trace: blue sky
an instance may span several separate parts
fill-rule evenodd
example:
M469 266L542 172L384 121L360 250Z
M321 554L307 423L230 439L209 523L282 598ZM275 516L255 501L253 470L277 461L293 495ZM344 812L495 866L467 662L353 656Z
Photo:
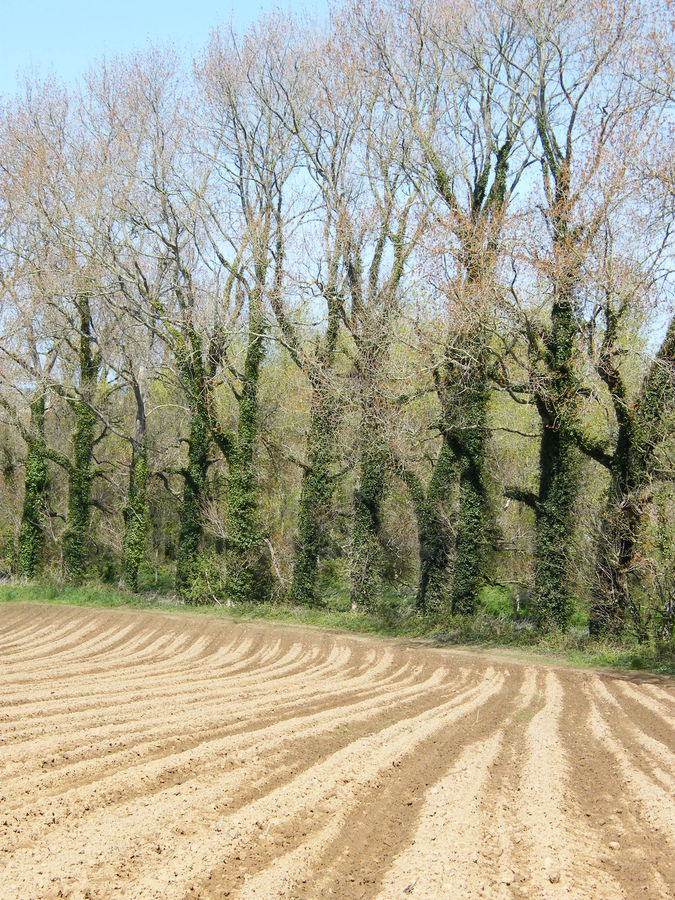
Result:
M54 75L70 84L98 59L141 48L149 42L172 42L192 52L204 44L212 27L232 21L238 31L243 30L262 12L277 8L297 10L304 9L321 17L327 8L326 0L220 0L0 0L0 95L8 96L16 90L17 78L25 74Z

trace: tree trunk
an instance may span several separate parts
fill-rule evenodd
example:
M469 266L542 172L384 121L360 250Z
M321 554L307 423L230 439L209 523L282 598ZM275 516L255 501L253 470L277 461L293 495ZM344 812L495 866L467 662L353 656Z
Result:
M227 523L228 573L228 595L234 600L240 602L262 601L268 598L271 586L269 561L259 523L258 508L258 484L254 465L258 436L258 390L261 364L264 356L264 333L265 327L261 306L261 297L253 297L242 392L239 404L239 417L237 439L228 458L229 477Z
M214 438L209 378L212 373L205 370L202 340L191 321L186 321L178 341L176 350L182 379L191 415L187 465L182 471L184 482L182 502L181 506L175 581L178 594L187 602L201 602L203 598L193 590L202 564L203 506L207 496L207 479L210 462L210 453Z
M330 470L334 457L335 428L337 423L336 403L327 393L328 389L324 379L315 379L316 383L312 390L308 439L307 466L303 474L293 579L290 595L294 602L311 606L319 605L316 582L319 558L325 549L326 525L335 488L335 482Z
M565 425L544 425L540 448L540 470L536 525L535 566L535 616L539 627L566 627L571 609L572 594L569 582L570 551L575 525L574 509L577 495L579 458L575 440Z
M381 509L384 497L387 462L387 455L381 430L382 423L378 413L379 405L377 395L370 384L371 390L367 390L361 397L362 417L360 432L361 447L359 465L358 484L354 493L354 516L350 581L351 602L359 607L372 608L375 604L377 590L381 586L383 561L380 543Z
M386 412L384 396L380 379L382 363L387 346L383 339L378 345L374 343L376 330L362 347L359 364L361 419L359 433L360 452L358 482L354 495L354 516L350 580L350 593L352 604L365 608L374 608L377 592L382 583L384 558L381 543L381 528L382 506L385 497L386 479L389 463L389 452L384 427Z
M535 616L539 627L566 627L571 609L572 593L570 583L570 551L574 533L575 519L574 513L578 489L579 454L572 426L575 415L577 386L572 366L577 328L570 288L566 288L552 306L552 325L547 348L547 361L548 376L544 385L536 390L535 398L542 423L539 468L539 486L537 506L535 559Z
M45 411L45 393L41 393L31 401L29 432L27 438L27 449L22 517L18 538L17 573L20 578L33 578L37 573L44 547L44 510L49 481L48 476L44 427Z
M188 446L188 463L184 473L184 485L180 516L180 523L176 569L176 588L179 595L185 599L190 599L190 590L195 580L198 568L202 534L202 505L206 495L207 478L211 440L209 426L205 409L200 406L193 408Z
M375 603L377 589L381 585L382 573L382 552L380 544L381 510L385 492L385 482L387 459L385 450L377 446L371 433L368 442L368 446L362 450L359 471L359 483L354 495L354 521L351 572L351 598L353 603L366 608L372 608Z
M88 297L79 301L78 307L80 319L80 380L78 396L72 402L75 415L74 446L73 462L69 468L69 481L67 527L63 539L63 561L66 577L77 583L85 577L87 565L88 533L91 515L91 491L93 476L91 467L95 434L96 416L92 408L95 395L98 367L92 348L90 303Z
M133 444L129 475L129 489L127 503L124 510L125 531L123 541L123 575L126 586L135 592L138 587L138 574L139 568L145 557L148 530L149 508L147 497L148 471L147 450L144 440L140 445Z
M129 474L129 487L127 503L124 512L125 533L123 540L123 575L126 585L135 592L138 586L138 574L139 568L145 557L147 539L149 524L149 508L147 493L149 474L147 457L145 400L142 387L137 378L133 376L133 389L136 401L136 432L131 442L132 452Z
M426 494L417 476L404 470L401 476L409 489L414 505L417 523L420 566L416 604L418 611L438 618L451 611L450 589L451 573L450 569L452 540L444 507L457 477L456 457L444 437L432 474Z
M610 484L596 549L595 574L591 597L590 630L595 636L605 632L620 634L625 626L627 613L631 611L639 633L644 629L638 611L632 601L630 580L639 526L646 505L645 492L659 438L659 425L675 398L675 319L673 319L660 349L646 376L634 405L628 403L620 376L607 359L603 360L601 373L612 394L619 427L617 443L612 459Z
M477 596L485 577L485 566L491 526L484 471L487 436L487 414L488 392L486 380L480 366L470 366L470 381L461 398L461 425L458 430L459 508L457 524L456 553L452 589L452 612L471 616L474 612Z
M459 504L457 520L456 551L452 576L451 607L453 613L472 615L475 611L477 595L484 581L488 547L494 527L486 490L485 461L488 437L487 410L489 395L486 358L488 337L485 320L479 312L485 308L485 299L492 295L502 218L507 204L507 180L514 135L509 130L496 153L494 177L490 188L491 158L487 161L473 183L470 206L463 217L456 219L457 234L462 248L463 275L456 285L464 293L466 306L475 324L459 335L454 335L446 342L443 367L435 373L436 389L441 406L444 433L456 458L459 483ZM449 209L455 216L460 207L452 188L453 180L435 153L430 153L430 160L436 175L436 186ZM448 563L448 551L442 550L439 556L440 571L444 574Z

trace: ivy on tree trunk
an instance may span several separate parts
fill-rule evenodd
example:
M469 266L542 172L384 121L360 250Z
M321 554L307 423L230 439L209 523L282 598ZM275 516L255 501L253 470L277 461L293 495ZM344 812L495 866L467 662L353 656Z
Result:
M416 516L419 550L420 568L416 598L416 608L422 613L439 619L451 611L451 598L450 589L451 579L452 537L449 527L446 505L457 479L456 457L447 441L444 437L426 493L418 476L399 465L399 473L410 491Z
M193 398L193 405L188 443L188 462L183 472L184 484L181 507L176 566L176 590L181 597L188 599L199 568L202 533L202 507L206 494L211 436L203 398L197 394Z
M148 475L147 448L143 442L140 446L132 445L132 456L129 473L129 489L127 501L123 514L125 527L123 542L123 575L125 583L131 590L136 591L138 587L138 576L139 568L144 559L148 530L149 508L147 497Z
M341 317L341 300L334 286L334 275L324 293L327 304L327 326L325 335L318 348L315 367L303 366L296 349L294 358L299 366L308 376L312 389L310 403L310 425L307 441L307 463L303 474L293 574L290 596L293 601L311 606L320 605L317 593L317 576L320 556L325 549L326 525L335 489L335 479L331 472L335 451L335 433L339 423L340 414L339 403L333 393L331 384ZM297 340L288 325L285 315L280 315L292 347L297 347Z
M371 609L375 603L377 590L381 584L383 559L380 538L382 506L385 493L385 483L387 464L387 455L382 446L376 446L376 432L367 433L368 446L362 450L359 471L359 482L354 494L354 519L351 570L351 598L353 603Z
M644 628L631 595L631 579L639 527L646 506L645 489L648 484L659 439L659 427L667 411L672 408L675 397L675 318L671 321L662 345L645 378L637 398L630 403L620 373L613 363L612 354L616 321L607 309L607 333L599 367L600 374L610 390L618 426L617 444L610 463L610 483L597 544L589 626L592 634L610 632L618 635L623 631L629 611L641 637Z
M258 395L260 372L265 350L265 326L259 285L265 282L262 274L258 272L258 285L253 292L249 322L247 351L245 360L241 395L239 401L239 418L237 436L228 456L229 480L228 484L227 543L228 568L227 583L228 594L233 600L243 602L262 601L269 596L271 583L268 557L258 514L258 481L255 469L255 459L258 437Z
M547 340L546 355L547 375L541 388L536 389L535 399L542 425L539 461L539 486L537 502L535 558L535 616L540 627L566 627L571 610L572 594L570 583L570 554L575 526L575 509L579 479L579 456L574 430L578 385L574 371L575 343L578 327L572 299L571 283L565 283L561 277L556 286L557 295L553 301L551 327Z
M480 366L474 366L473 377L468 387L462 394L461 424L458 434L459 508L457 522L457 535L452 587L452 613L469 615L474 613L477 595L484 581L487 549L492 528L491 515L486 491L485 460L487 437L487 419L488 385Z
M45 436L45 393L40 393L30 403L30 420L29 429L26 435L27 449L25 468L24 497L21 523L18 538L17 565L18 577L31 579L37 574L44 546L44 510L49 482L47 464Z
M129 470L129 485L127 503L123 512L125 530L123 541L122 565L124 581L131 590L136 591L138 586L138 574L140 566L145 557L147 539L149 527L149 507L147 492L149 476L148 461L148 452L146 440L147 427L145 407L145 400L141 386L136 376L132 373L132 385L136 403L136 415L135 434L131 441L132 452Z
M95 434L96 416L92 407L94 401L99 363L92 347L92 323L89 297L78 299L79 329L79 388L76 396L71 402L75 417L72 464L68 467L68 504L67 525L63 540L63 563L66 577L77 583L85 577L87 566L88 536L91 513L91 491L93 480L92 462Z
M314 606L319 604L316 581L319 559L325 548L326 525L331 503L335 490L335 480L331 472L331 466L334 460L334 448L337 413L335 401L328 395L325 380L317 379L312 391L310 411L310 426L307 441L307 464L303 474L293 579L290 595L294 602Z

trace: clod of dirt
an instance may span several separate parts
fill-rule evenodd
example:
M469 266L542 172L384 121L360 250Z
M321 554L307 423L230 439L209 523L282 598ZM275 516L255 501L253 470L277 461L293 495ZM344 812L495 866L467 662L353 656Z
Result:
M554 860L550 857L546 857L544 862L545 868L549 882L553 884L560 882L560 871Z

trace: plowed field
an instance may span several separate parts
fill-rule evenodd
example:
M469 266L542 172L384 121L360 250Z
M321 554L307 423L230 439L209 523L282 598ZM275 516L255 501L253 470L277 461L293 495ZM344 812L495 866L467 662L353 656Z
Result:
M499 658L271 625L240 625L208 617L11 604L0 607L0 894L1 898L72 897L450 897L671 897L675 891L675 685L655 677L631 678L522 663Z

